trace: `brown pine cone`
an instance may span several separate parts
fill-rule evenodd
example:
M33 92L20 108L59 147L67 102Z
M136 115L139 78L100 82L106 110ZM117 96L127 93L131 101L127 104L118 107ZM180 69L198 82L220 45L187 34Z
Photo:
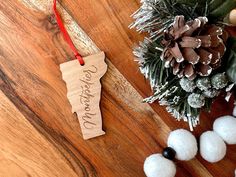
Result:
M218 68L221 63L221 59L225 52L226 48L224 44L226 41L228 36L226 32L221 27L211 24L207 24L208 20L206 17L199 17L191 21L185 22L184 16L176 16L173 25L169 29L164 32L164 38L162 41L162 43L165 47L162 54L161 59L165 61L165 67L173 67L173 74L178 76L180 78L184 76L190 79L194 79L198 74L202 76L207 76L211 74L212 70Z

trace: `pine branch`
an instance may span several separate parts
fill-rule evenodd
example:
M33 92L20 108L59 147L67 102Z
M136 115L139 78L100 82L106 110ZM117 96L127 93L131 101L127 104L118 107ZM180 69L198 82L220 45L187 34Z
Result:
M202 4L201 5L197 2L193 5L190 6L188 1L184 0L142 0L141 2L142 4L140 8L132 15L135 20L129 27L132 28L136 28L138 32L147 32L150 34L150 38L155 40L156 39L157 39L161 36L165 29L167 29L173 24L175 16L179 15L183 15L187 21L188 20L189 20L197 18L199 16L204 16L206 13L207 15L206 10L207 7L206 3ZM191 2L193 2L197 0L191 0Z
M139 46L136 47L133 52L139 63L141 72L145 75L144 76L150 80L151 86L153 88L157 85L163 85L168 79L169 78L173 77L173 75L170 69L169 70L165 68L165 62L161 60L160 56L161 56L163 49L161 45L160 39L153 41L151 39L145 38L143 42L140 42Z
M138 10L132 15L135 20L130 26L130 28L136 28L138 32L147 32L155 34L155 36L159 36L162 32L172 24L174 20L174 16L169 12L167 7L169 7L165 4L164 0L142 0L142 5L139 10Z
M183 72L176 75L173 74L173 68L175 65L170 56L174 54L164 52L167 46L165 46L169 39L164 38L164 34L173 29L174 20L176 16L180 16L189 23L192 23L195 18L207 21L206 18L210 13L218 13L218 8L222 9L219 5L222 0L141 0L142 5L139 10L133 14L135 20L133 24L130 25L130 28L135 28L140 32L149 32L149 38L145 38L134 50L134 54L137 59L140 66L141 73L148 79L153 90L153 95L145 99L144 102L152 103L159 100L160 105L165 105L168 112L172 114L177 120L183 119L184 121L188 121L191 131L199 122L199 116L201 107L209 111L213 98L217 96L222 89L227 86L228 80L223 73L218 73L206 79L199 77L187 79L191 77L185 75L186 70L183 70L185 63L181 63L179 69ZM226 73L234 78L236 77L235 70L235 65L231 64L233 68ZM235 52L230 52L231 59L235 62L232 58L235 56ZM214 81L220 81L221 85L217 82L212 82ZM217 9L211 9L215 6ZM212 20L207 22L211 24ZM166 55L166 59L162 56ZM185 78L181 76L186 76Z

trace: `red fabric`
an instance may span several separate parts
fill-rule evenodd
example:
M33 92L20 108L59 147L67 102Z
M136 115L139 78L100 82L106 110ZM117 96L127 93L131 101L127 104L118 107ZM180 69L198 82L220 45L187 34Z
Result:
M83 59L74 45L64 25L59 13L58 12L56 6L57 0L54 0L53 7L53 9L57 23L64 37L64 38L69 45L72 50L73 51L75 56L78 60L79 61L80 65L84 65L84 61Z

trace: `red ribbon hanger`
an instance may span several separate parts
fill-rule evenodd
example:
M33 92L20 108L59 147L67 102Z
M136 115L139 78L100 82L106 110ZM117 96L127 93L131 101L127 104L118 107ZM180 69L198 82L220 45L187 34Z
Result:
M57 23L63 35L65 40L68 44L74 53L75 56L78 60L80 64L80 65L84 65L84 61L82 57L79 53L72 41L64 25L59 13L58 12L56 6L57 0L54 0L53 7L53 9Z

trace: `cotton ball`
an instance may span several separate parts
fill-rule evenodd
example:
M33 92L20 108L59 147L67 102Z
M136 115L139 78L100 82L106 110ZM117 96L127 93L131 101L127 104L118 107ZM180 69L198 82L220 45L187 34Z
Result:
M197 146L197 142L195 137L188 131L183 129L179 129L170 133L169 137L168 138L168 146L172 148L176 151L176 157L178 160L182 160L185 161L193 159L196 155L198 150Z
M217 162L221 160L225 157L226 153L226 145L221 137L215 132L211 131L206 131L208 132L203 133L200 138L200 153L203 158L207 161L213 163Z
M154 154L146 158L146 159L144 163L144 171L147 177L174 177L176 173L176 168L175 164L171 161L165 158L160 154Z
M236 118L235 118L232 116L224 116L215 120L214 124L213 125L213 130L228 144L236 144Z

